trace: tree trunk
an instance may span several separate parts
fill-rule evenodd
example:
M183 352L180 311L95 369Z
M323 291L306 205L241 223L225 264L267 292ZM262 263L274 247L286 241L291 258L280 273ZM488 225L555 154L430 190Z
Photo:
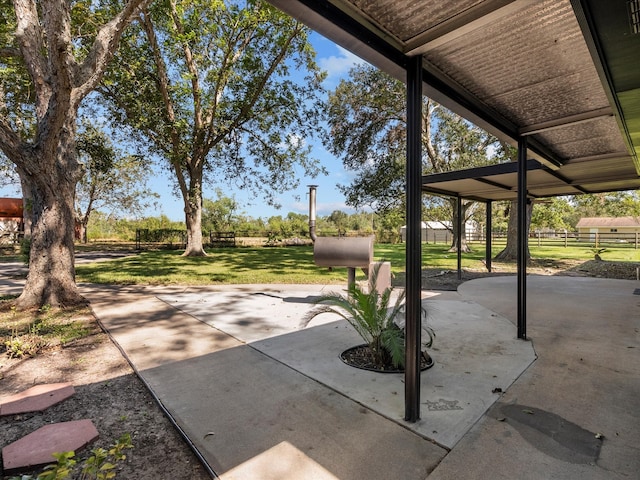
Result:
M15 302L18 308L38 307L47 304L53 306L69 306L84 302L75 283L74 246L74 205L75 185L83 173L77 161L75 140L77 110L82 100L99 82L117 46L124 29L148 0L128 0L120 12L100 27L92 44L76 58L77 46L83 37L73 35L86 33L83 27L76 31L71 18L71 2L58 1L37 2L24 0L13 2L16 19L15 33L11 37L16 44L8 56L19 56L30 81L29 90L33 105L25 108L27 120L20 118L18 111L16 120L0 122L0 150L15 164L26 187L23 192L31 198L31 234L29 271L23 292ZM32 138L23 138L22 127L15 131L14 125L32 125ZM27 76L16 76L16 84L26 85Z
M187 232L187 239L185 251L182 256L207 256L203 246L202 223L202 196L198 193L202 190L199 188L191 188L189 192L188 198L185 198L185 220Z
M79 241L84 244L88 243L87 233L88 217L80 220L76 219L74 227L74 234L75 240Z
M75 176L62 170L55 169L45 178L40 177L30 184L32 195L31 203L32 209L32 226L28 276L22 293L16 301L17 308L28 308L46 305L62 307L86 303L79 293L75 280L75 266L73 228L74 221L73 202L75 187Z
M512 200L509 211L509 217L507 235L507 242L505 248L495 256L495 260L511 262L509 261L517 261L518 239L518 204L517 200ZM527 202L527 208L526 235L528 235L532 216L533 202ZM530 254L528 242L527 241L526 254L526 260L530 259Z
M452 244L448 252L457 252L458 248L458 222L457 199L452 198L448 200L451 202L453 211L453 235ZM461 242L461 252L466 253L471 252L471 249L467 243L466 234L466 213L469 207L470 203L465 204L463 201L462 206L462 229L460 237Z

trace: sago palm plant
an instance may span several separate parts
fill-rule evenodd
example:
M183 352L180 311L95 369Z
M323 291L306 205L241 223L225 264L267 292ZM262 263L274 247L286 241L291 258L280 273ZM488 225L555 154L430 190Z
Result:
M337 293L330 293L319 298L317 303L323 304L308 313L303 322L304 326L318 315L325 313L335 313L350 323L368 345L376 365L381 369L391 365L395 368L403 368L405 358L405 339L404 330L396 324L395 319L403 314L405 291L401 291L392 306L392 298L393 288L389 287L380 293L376 287L379 269L379 264L374 267L370 279L368 292L363 291L356 283L349 286L346 295ZM428 329L429 340L428 347L433 339L433 331Z

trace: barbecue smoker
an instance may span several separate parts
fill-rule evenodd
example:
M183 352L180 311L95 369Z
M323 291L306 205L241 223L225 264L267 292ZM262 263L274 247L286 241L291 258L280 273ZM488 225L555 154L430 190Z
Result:
M310 237L314 244L314 262L317 266L326 267L346 267L348 271L348 286L355 284L355 274L356 268L361 268L369 276L373 269L373 254L374 236L362 237L319 237L316 233L316 195L317 185L309 185L309 229ZM390 265L387 261L379 267L377 289L381 291L390 286Z

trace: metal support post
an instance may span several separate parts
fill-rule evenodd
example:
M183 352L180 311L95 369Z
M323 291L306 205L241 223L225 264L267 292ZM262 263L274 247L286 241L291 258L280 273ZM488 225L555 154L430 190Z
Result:
M528 237L527 224L527 141L526 137L520 137L518 141L518 189L517 193L518 205L517 242L517 337L521 339L526 339L526 290L527 260L526 256L527 252Z
M485 260L487 271L491 273L492 267L492 206L492 202L488 201L486 204L486 239Z
M354 267L348 267L347 269L348 275L347 283L348 285L349 290L350 289L355 285L356 281L356 268Z
M457 245L457 276L458 280L462 280L462 228L463 224L462 203L462 199L459 195L457 198L456 210L457 208L457 239L456 237Z
M406 239L406 275L405 370L405 421L416 422L420 417L420 365L421 343L421 271L422 267L421 248L422 165L421 154L422 114L422 55L408 58L407 73L407 147L406 170L406 220L407 224Z

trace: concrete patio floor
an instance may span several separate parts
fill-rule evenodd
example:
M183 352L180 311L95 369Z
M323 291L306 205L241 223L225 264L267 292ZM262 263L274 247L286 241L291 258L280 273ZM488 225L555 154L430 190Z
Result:
M492 277L465 282L457 292L424 292L424 302L437 337L432 353L437 364L421 374L421 420L413 425L403 421L404 387L402 374L379 374L346 367L337 355L360 340L346 323L324 314L302 330L299 321L318 295L336 287L279 285L216 287L119 287L80 285L96 314L141 377L204 459L224 479L451 479L634 479L640 467L640 283L635 281L566 277L528 276L528 341L516 340L516 277ZM6 281L4 293L21 289L20 282Z

